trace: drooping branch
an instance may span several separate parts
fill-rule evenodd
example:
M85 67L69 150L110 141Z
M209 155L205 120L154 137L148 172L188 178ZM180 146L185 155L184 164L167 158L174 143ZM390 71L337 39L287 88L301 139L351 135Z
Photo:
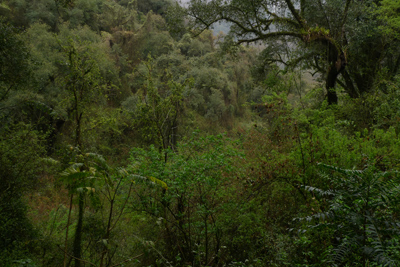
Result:
M315 57L315 53L314 52L310 52L302 55L294 59L287 62L288 63L286 64L292 68L298 67L296 66L301 63L302 61L311 59Z
M300 33L292 32L287 32L283 31L281 32L273 32L264 34L260 34L260 35L254 38L248 39L240 39L236 42L239 44L244 43L249 43L261 40L265 40L270 38L282 36L294 37L298 38L303 39L304 35Z

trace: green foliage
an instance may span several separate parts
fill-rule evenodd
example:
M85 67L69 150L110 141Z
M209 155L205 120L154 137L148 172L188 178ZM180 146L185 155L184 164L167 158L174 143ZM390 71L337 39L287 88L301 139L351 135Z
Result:
M4 100L7 99L11 91L16 89L28 81L28 77L30 76L30 70L28 66L29 56L28 50L18 34L17 29L12 26L7 24L0 20L0 106Z
M389 0L382 0L384 1L380 1L378 8L375 12L380 16L378 17L386 23L381 27L385 32L385 33L395 37L399 37L400 27L400 17L398 13L399 9L400 9L400 5L397 1Z
M267 103L257 106L261 117L248 137L245 147L251 168L249 174L252 179L252 188L263 187L270 197L260 195L257 199L265 201L271 201L268 206L270 214L275 210L273 218L282 218L272 225L279 226L278 221L288 223L285 227L298 229L295 222L290 223L295 213L299 217L306 216L310 219L314 214L327 211L326 203L332 196L329 192L339 189L334 186L330 175L319 175L318 162L326 163L351 169L361 169L370 164L372 172L365 171L365 176L374 174L375 179L381 179L380 171L388 171L394 177L382 178L390 189L397 184L396 175L388 170L398 170L397 154L399 150L398 138L394 127L383 130L378 128L357 132L360 128L353 120L357 121L358 117L365 116L361 113L355 114L347 109L353 108L352 104L343 105L339 108L326 106L326 102L321 108L301 109L297 110L290 105L284 94L279 95L273 94L262 98ZM325 266L331 253L330 246L337 244L335 232L328 222L324 225L319 227L311 227L307 233L300 231L293 234L294 243L286 244L287 248L281 252L281 260L288 261L294 264L314 264L318 266ZM287 213L274 206L276 200L280 207L289 201L288 207L296 206L296 210L286 209ZM357 254L362 252L356 251L349 253L348 264L359 260ZM363 187L362 181L368 179L363 175L351 190ZM397 209L397 204L392 203L390 208ZM343 193L348 191L347 187L341 189ZM384 192L374 192L377 197ZM348 222L350 218L345 218L342 222ZM314 199L319 194L323 194L320 198ZM376 256L370 256L369 262ZM361 226L354 224L355 229ZM351 208L355 205L346 204ZM269 234L263 234L266 239ZM316 247L312 244L322 244ZM395 256L394 250L389 250ZM277 247L271 248L274 252ZM397 242L395 237L392 242ZM377 187L375 183L372 187Z
M70 30L67 24L61 25L59 34L55 35L49 32L48 26L41 24L35 24L28 31L27 38L31 44L35 84L34 90L38 95L35 100L47 107L48 113L43 115L48 122L41 122L44 127L49 127L49 131L53 131L53 142L58 141L74 142L67 138L72 137L77 143L77 127L79 122L84 136L88 136L99 129L87 118L92 118L97 122L105 120L107 115L97 116L93 110L94 106L105 106L107 99L115 102L119 93L120 79L118 73L118 68L111 58L109 47L105 46L101 37L87 27ZM75 136L61 136L62 132L75 132ZM83 138L82 143L89 142L88 138ZM69 121L74 121L74 125L67 126ZM81 113L87 115L80 118ZM55 129L51 128L52 123Z
M99 30L99 23L98 18L100 13L102 13L102 8L105 3L105 0L75 0L72 8L69 8L65 10L64 20L69 21L69 25L71 28L75 28L79 26L83 26L85 25L89 26L93 30Z
M190 37L190 34L185 34L179 42L178 47L181 51L181 53L187 56L192 57L197 57L202 56L212 51L213 49L213 39L211 31L207 31L202 33L203 34L199 36L199 38L194 39Z
M15 125L11 125L3 124L0 130L0 226L0 264L6 266L10 261L21 259L29 254L30 243L36 234L32 225L26 214L27 210L27 206L23 197L28 192L34 189L38 175L43 168L41 159L44 151L42 144L43 136L32 128L32 126L20 123Z
M101 155L93 153L87 153L83 154L79 149L71 147L72 153L74 160L67 169L61 172L61 179L68 189L71 196L71 205L74 194L78 194L78 203L79 207L73 246L73 254L76 266L84 260L92 263L96 263L100 266L106 266L119 261L124 262L132 256L123 252L119 256L115 257L115 253L119 246L117 238L124 239L118 234L114 234L116 228L120 228L119 224L122 218L127 219L123 215L135 184L143 184L150 188L157 187L168 189L167 185L162 181L154 177L148 177L136 174L133 169L116 168L109 166L105 159ZM67 242L70 237L67 230L64 250L68 252ZM90 200L92 210L85 211L89 201ZM70 257L67 253L65 257ZM84 245L87 249L83 250ZM71 221L69 218L67 224ZM76 261L77 257L79 262Z
M330 264L382 266L398 261L398 175L400 146L399 137L399 56L395 1L380 1L378 6L364 1L219 1L191 1L186 9L171 1L40 0L4 0L0 5L1 24L0 43L0 265L83 266L326 266ZM232 33L215 35L209 30L217 20L229 26ZM56 160L41 160L45 153L59 161L63 172L41 167ZM224 131L240 140L236 142L217 134ZM203 32L187 30L194 22ZM331 165L320 171L319 162ZM248 41L257 41L256 45L241 46ZM328 102L324 101L324 89L328 88ZM311 69L318 76L303 75ZM201 132L190 135L197 127ZM319 82L325 79L325 88Z
M155 145L161 149L174 148L177 143L178 129L179 122L183 112L183 91L188 81L183 84L173 81L169 76L167 71L167 80L160 83L154 79L153 72L153 64L151 59L142 65L141 74L144 80L143 88L128 102L124 105L129 108L135 126L138 130L140 136L144 141Z
M21 26L28 27L35 23L43 23L49 26L53 32L58 32L60 26L64 21L68 21L71 28L75 28L79 26L88 25L94 30L99 30L101 24L99 20L100 15L102 12L102 8L106 1L102 0L36 0L32 1L18 0L20 1L12 0L8 1L11 8L9 12L9 16L16 25Z
M145 211L158 219L164 237L161 243L156 245L165 252L164 256L171 262L182 265L186 262L195 265L200 264L204 265L217 264L223 253L223 246L229 243L229 237L225 235L225 224L230 222L225 211L235 197L234 186L230 181L230 174L233 170L231 163L239 154L223 136L209 136L205 138L199 138L196 133L193 137L182 143L178 148L179 154L170 150L160 152L151 145L150 150L134 149L131 153L131 168L141 175L149 177L155 177L165 182L168 186L168 190L158 190L151 192L139 191L140 204L137 208ZM169 155L166 162L163 154Z
M400 84L400 77L396 76L393 80L389 80L383 79L379 85L377 90L372 94L365 97L365 104L372 114L374 121L374 126L379 128L386 129L391 126L395 128L396 132L399 133L400 131L398 123L398 118L400 118L400 114L398 112L399 100L398 102L397 94L399 94Z
M398 52L396 48L392 49L386 38L379 29L380 21L369 10L377 11L377 7L369 3L348 1L342 2L333 0L322 3L314 1L277 1L277 3L268 1L225 1L213 0L211 1L191 1L186 9L189 27L195 34L199 34L218 22L227 22L231 23L230 33L224 38L224 51L237 50L239 45L243 43L265 43L267 47L264 54L266 61L271 62L283 63L287 68L305 67L321 74L325 82L328 100L330 104L337 103L337 94L334 88L337 82L351 98L358 98L364 93L372 90L374 82L378 80L375 74L379 72L382 66L388 66L393 57L398 59ZM395 8L394 1L386 1L382 7L389 16L388 9ZM396 15L390 15L395 25ZM276 12L277 5L282 12Z
M134 30L137 26L137 11L134 7L133 2L129 3L126 7L114 1L110 2L103 2L102 11L99 15L99 23L100 23L99 27L102 31L106 31L110 33L116 31L116 29L121 30Z
M99 69L96 63L85 50L81 51L77 50L76 44L71 39L67 46L62 46L63 51L65 54L65 63L63 64L65 76L55 82L65 89L69 95L67 105L68 109L72 110L71 115L76 125L75 132L75 145L81 147L82 147L81 134L81 127L82 119L86 106L92 101L94 96L102 93L100 89L100 80L101 78Z
M331 229L334 249L330 251L332 264L336 265L349 264L356 266L364 266L369 263L375 266L397 266L400 260L398 252L399 248L398 212L399 194L399 176L397 172L380 172L370 165L362 170L350 170L324 165L327 172L322 173L330 183L331 190L322 190L312 187L306 187L306 189L316 195L319 201L327 201L327 207L321 206L321 211L307 217L307 221L316 220L315 224L310 225L311 231L327 228Z
M50 26L53 30L57 29L60 17L60 12L63 7L58 5L57 1L47 0L36 0L34 1L26 1L24 9L22 9L22 6L18 7L27 12L25 14L27 20L29 24L25 26L27 26L36 22L42 22Z
M146 60L148 56L157 57L168 53L174 49L174 41L168 32L165 20L159 15L149 12L146 17L142 25L135 31L115 31L112 42L113 41L120 44L121 49L125 53L135 66L139 64L142 60Z
M164 15L170 4L171 6L171 1L169 0L137 0L137 7L138 11L142 12L142 13L146 14L151 11L152 11L157 14Z
M186 32L185 25L185 11L183 7L176 2L169 5L165 13L166 22L167 22L170 34L176 40L178 40L182 38Z

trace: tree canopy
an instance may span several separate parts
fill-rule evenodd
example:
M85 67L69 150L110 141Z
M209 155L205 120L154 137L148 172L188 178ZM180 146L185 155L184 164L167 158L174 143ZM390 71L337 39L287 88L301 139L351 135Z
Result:
M0 4L0 266L12 267L149 266L201 267L328 266L400 266L400 61L398 0L192 0L181 6L177 0L2 0ZM220 22L231 31L217 32L211 28Z
M265 42L267 49L271 49L271 43L280 43L279 51L275 49L272 61L280 62L289 67L295 67L300 64L317 72L324 78L327 92L327 99L330 104L337 103L336 83L338 82L351 97L357 97L371 89L375 76L385 65L385 60L394 57L398 59L400 55L398 50L388 50L388 45L396 40L386 40L377 27L380 21L371 13L372 3L348 0L344 1L311 1L303 0L299 1L287 0L277 1L263 0L233 1L215 0L210 1L198 0L191 0L186 14L192 19L190 25L196 34L220 21L226 21L232 25L229 35L226 39L237 45L243 43ZM396 73L399 69L395 67L389 71Z

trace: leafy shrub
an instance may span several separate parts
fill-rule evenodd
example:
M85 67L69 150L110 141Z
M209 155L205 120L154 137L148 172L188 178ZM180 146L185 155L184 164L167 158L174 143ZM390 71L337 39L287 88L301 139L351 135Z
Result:
M309 227L311 231L331 231L331 241L334 247L330 252L329 258L334 266L346 264L353 266L363 266L367 264L371 266L397 266L400 262L400 245L399 241L400 235L399 227L400 223L398 216L400 199L400 177L398 172L381 172L373 166L367 166L364 170L344 169L321 164L325 169L321 174L330 184L330 189L322 189L306 186L306 190L314 194L321 204L326 201L327 205L321 205L319 211L303 219L310 222Z
M158 249L165 252L164 256L170 262L195 265L217 265L224 252L224 247L232 241L226 232L229 222L229 212L235 197L235 186L230 178L233 158L239 155L227 139L220 135L201 138L196 135L185 142L181 142L176 153L170 150L159 151L152 145L149 150L139 149L133 149L131 155L131 164L129 168L142 176L159 179L168 185L168 190L138 190L138 200L135 209L142 210L157 219L161 233L159 234L162 239L155 245Z

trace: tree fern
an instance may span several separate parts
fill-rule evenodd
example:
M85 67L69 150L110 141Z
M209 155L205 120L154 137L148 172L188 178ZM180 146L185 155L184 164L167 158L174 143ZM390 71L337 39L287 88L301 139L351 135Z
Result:
M82 237L85 206L85 200L86 196L90 197L92 203L96 203L101 206L101 198L105 198L108 202L110 209L108 216L107 226L102 240L104 247L100 256L101 260L100 266L102 266L103 261L109 251L108 242L111 231L122 215L114 216L115 210L114 211L115 200L118 192L123 189L122 182L125 180L131 182L128 186L128 199L132 188L132 184L136 182L144 183L150 186L160 186L166 190L168 188L166 183L154 177L147 177L135 174L134 169L118 168L110 167L104 157L95 153L81 153L78 147L74 149L76 154L75 158L76 162L69 163L71 165L59 174L69 190L70 196L70 206L66 230L64 250L64 266L67 266L68 238L68 234L71 216L72 205L74 194L78 194L78 204L79 208L74 240L73 245L73 256L76 266L81 266L84 257L82 249ZM121 214L127 202L124 203L120 214ZM113 220L113 216L117 218Z

